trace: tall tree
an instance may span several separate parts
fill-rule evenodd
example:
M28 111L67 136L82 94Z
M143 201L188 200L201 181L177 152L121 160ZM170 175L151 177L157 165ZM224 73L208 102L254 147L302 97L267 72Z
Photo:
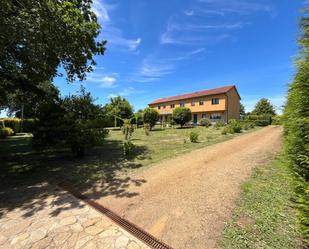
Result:
M116 96L118 97L110 98L110 102L106 104L103 108L103 111L107 117L108 118L110 119L110 125L113 125L114 120L118 120L116 125L118 126L122 124L122 121L119 119L115 119L118 117L122 119L128 119L132 117L133 113L133 108L130 104L128 100L120 96Z
M192 119L192 114L190 109L188 108L182 107L178 107L173 110L173 114L172 115L175 122L181 126L181 128L188 122Z
M253 112L252 110L252 114L259 115L276 115L275 109L274 107L268 99L264 98L260 99L255 106Z
M14 93L17 89L21 92L30 91L34 93L39 93L37 87L38 84L47 80L52 80L57 74L57 70L61 66L66 73L68 82L77 79L84 80L87 72L91 71L94 64L94 54L104 54L106 41L96 41L100 28L95 15L91 8L92 0L17 0L1 0L0 18L0 106L6 105L8 94Z

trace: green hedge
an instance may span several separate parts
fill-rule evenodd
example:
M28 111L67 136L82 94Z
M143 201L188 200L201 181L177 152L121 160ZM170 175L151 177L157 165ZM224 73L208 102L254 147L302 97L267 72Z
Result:
M17 118L3 118L4 123L5 127L8 127L12 129L14 133L14 134L20 132L21 126L21 120Z
M251 122L255 122L253 123L257 126L267 126L271 124L272 124L272 116L270 115L248 115L245 120Z

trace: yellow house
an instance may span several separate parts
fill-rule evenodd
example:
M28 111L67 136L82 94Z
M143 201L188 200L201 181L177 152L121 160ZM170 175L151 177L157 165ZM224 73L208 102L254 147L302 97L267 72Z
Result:
M193 124L199 124L199 121L203 118L208 118L212 122L223 121L221 122L227 123L231 119L240 119L240 96L237 90L235 85L230 85L232 86L227 86L185 94L169 97L158 99L149 104L150 107L154 108L159 111L160 117L160 121L166 121L168 117L172 115L173 109L177 107L186 107L190 109L192 113L192 120Z

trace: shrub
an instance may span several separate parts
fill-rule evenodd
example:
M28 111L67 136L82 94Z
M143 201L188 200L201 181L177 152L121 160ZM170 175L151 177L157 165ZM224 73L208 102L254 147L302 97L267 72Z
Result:
M192 119L192 114L190 109L188 108L182 107L178 107L173 110L173 118L175 122L181 126L181 128L188 122Z
M125 156L131 155L135 147L135 145L130 141L124 141L123 146L123 152Z
M241 124L236 120L235 119L231 119L228 124L228 129L229 133L240 133L242 129Z
M21 124L21 120L18 118L5 118L3 119L5 127L8 127L12 129L15 134L19 132L20 132Z
M125 137L125 140L129 140L131 137L134 131L134 126L132 125L130 120L126 119L125 121L124 119L124 125L123 123L122 131Z
M228 131L227 127L226 127L222 130L221 134L223 135L227 135Z
M150 132L151 128L149 124L147 123L145 123L144 126L145 133L148 137L150 134Z
M7 127L3 128L0 128L0 138L7 138L9 136L13 135L13 130L11 128Z
M272 125L281 125L282 124L281 117L282 116L275 116L273 117L272 118Z
M226 125L221 121L217 121L214 125L215 128L217 129L224 126Z
M209 127L211 126L211 124L210 120L206 118L202 118L200 121L200 125L202 126Z
M190 141L193 143L197 143L198 141L199 134L197 132L193 131L191 131L190 134Z
M257 126L266 126L271 124L272 122L272 116L270 115L248 115L246 120L248 121L255 122L253 123Z
M159 118L159 114L158 111L152 108L148 107L147 109L146 107L143 113L143 119L144 123L148 123L150 126L150 130L152 130L152 129L155 125Z

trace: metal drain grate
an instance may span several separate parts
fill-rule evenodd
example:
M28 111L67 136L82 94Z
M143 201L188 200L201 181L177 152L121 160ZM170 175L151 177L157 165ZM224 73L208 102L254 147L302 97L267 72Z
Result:
M152 248L157 249L173 249L173 248L167 245L150 234L127 220L122 218L109 209L94 201L93 201L86 196L73 189L69 184L62 182L57 185L69 192L74 196L79 199L80 199L85 202L92 207L109 218L121 227L134 236L139 239Z

